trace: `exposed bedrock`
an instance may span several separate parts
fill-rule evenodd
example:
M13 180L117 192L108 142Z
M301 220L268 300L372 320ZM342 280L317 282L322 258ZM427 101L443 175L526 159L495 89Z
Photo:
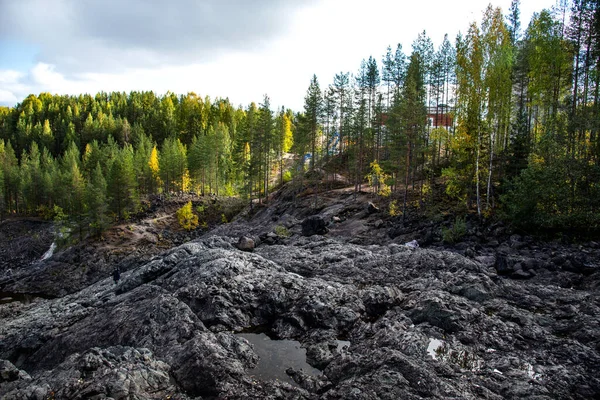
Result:
M238 250L235 239L215 236L187 243L142 264L127 267L118 286L109 277L62 298L0 304L0 397L8 399L82 398L145 399L234 398L309 399L526 398L594 398L600 396L600 305L597 289L575 290L550 281L551 267L542 281L499 275L495 263L478 261L453 253L422 248L414 249L395 244L364 246L344 243L318 235L308 237L296 236L283 245L257 246L252 253ZM252 372L259 359L250 342L235 333L263 331L273 339L296 339L305 347L308 363L324 372L318 376L299 370L287 370L297 384L256 378ZM580 277L581 287L598 288L598 273L587 272ZM523 260L500 260L501 265L515 266Z

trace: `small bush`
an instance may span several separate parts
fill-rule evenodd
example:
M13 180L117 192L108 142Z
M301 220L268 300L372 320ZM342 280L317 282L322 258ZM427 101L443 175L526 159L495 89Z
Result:
M276 226L274 230L277 235L281 237L285 237L286 238L291 236L291 234L288 229L285 226L279 225L277 226Z
M44 205L40 205L42 206L37 207L36 211L38 215L39 216L43 219L46 220L50 220L54 218L54 209Z
M292 175L291 171L287 170L283 172L283 182L286 183L291 181L292 179Z
M451 228L442 227L442 237L444 242L449 243L455 243L459 241L466 234L467 230L466 222L464 217L457 217Z
M192 208L192 204L190 200L189 202L179 209L178 209L176 214L179 223L181 227L189 231L196 228L198 225L198 216L193 213Z
M401 215L401 212L397 204L397 200L394 200L389 203L389 215L393 217L400 215Z

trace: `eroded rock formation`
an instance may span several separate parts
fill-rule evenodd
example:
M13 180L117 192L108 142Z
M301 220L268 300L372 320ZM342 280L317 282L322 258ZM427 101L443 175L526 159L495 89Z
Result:
M28 304L14 302L0 306L0 397L8 399L82 398L147 399L230 398L321 399L514 398L593 398L600 395L600 308L598 296L598 273L563 272L579 276L580 288L572 289L552 281L552 259L534 279L519 279L511 274L499 276L496 267L520 264L523 271L536 269L525 260L470 259L459 254L423 248L415 249L396 244L356 245L317 235L306 237L295 235L283 244L259 245L252 254L235 248L237 237L214 236L186 243L144 263L126 268L118 285L109 277L58 299L38 299ZM259 360L250 343L235 333L259 328L273 338L297 339L307 350L308 363L323 370L323 375L310 376L302 371L288 371L297 384L255 379L251 371ZM348 340L351 345L339 348L337 339Z

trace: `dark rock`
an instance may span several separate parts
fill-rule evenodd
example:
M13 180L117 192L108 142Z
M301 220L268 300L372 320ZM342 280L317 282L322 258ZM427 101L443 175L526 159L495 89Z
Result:
M368 213L371 214L379 213L380 211L380 210L376 205L371 202L368 202L367 209Z
M302 222L302 235L306 236L319 235L325 235L328 231L327 224L324 219L320 216L311 216L307 218Z
M269 226L261 232L233 226L229 228L235 236L212 236L184 244L145 262L124 265L121 283L116 288L110 276L62 298L0 304L0 399L92 398L135 399L247 398L308 399L531 398L593 399L600 395L599 376L600 306L597 301L598 276L544 268L550 261L530 250L509 248L503 253L487 249L476 261L448 251L407 247L400 244L356 245L327 237L294 235L281 243L256 247L253 253L237 251L233 244L240 235L257 235L273 230ZM256 372L258 357L249 342L234 332L267 332L271 338L299 340L310 365L321 368L324 375L291 369L285 363L290 354L279 357L275 354L269 362L292 377L296 385L260 377ZM594 262L594 254L574 249L566 251L557 244L556 255L564 251L572 269ZM507 276L500 280L494 270ZM264 241L274 237L265 233Z
M17 368L10 362L6 360L0 360L0 383L13 382L21 379L25 380L29 380L31 379L27 373Z
M515 259L503 253L496 253L495 268L498 274L503 275L510 275L515 271L514 266L516 262Z
M255 247L255 243L253 239L245 236L241 236L243 237L240 237L237 243L237 248L242 251L251 252L253 251Z
M567 260L562 264L562 269L566 271L586 275L590 275L600 270L599 264L588 259L587 255L581 254L574 254Z
M511 277L517 279L528 279L532 277L533 276L532 271L524 271L524 270L520 268L511 273Z

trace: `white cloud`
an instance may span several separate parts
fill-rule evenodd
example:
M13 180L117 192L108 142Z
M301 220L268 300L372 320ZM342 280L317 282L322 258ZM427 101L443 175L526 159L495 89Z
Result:
M227 97L234 103L246 105L252 101L261 102L264 94L269 94L273 108L283 105L298 110L302 109L304 96L313 73L317 74L322 88L329 84L336 72L357 72L361 60L372 55L379 63L387 47L402 43L405 53L410 54L412 41L425 29L437 48L446 32L452 42L459 30L466 31L470 21L480 20L487 2L449 2L441 0L423 0L419 2L404 2L385 0L328 0L301 2L303 7L274 8L275 15L269 10L277 0L261 0L262 9L255 12L243 0L225 0L222 8L216 0L205 4L213 7L212 21L205 15L202 20L206 27L215 27L215 32L202 31L202 26L185 27L196 16L184 14L185 9L168 11L158 8L138 8L140 15L130 20L127 27L116 23L131 13L125 9L112 16L117 6L105 5L97 21L92 18L102 3L86 8L66 0L51 0L54 7L45 12L40 11L46 0L23 0L22 4L33 6L33 11L12 22L13 28L27 39L38 37L42 49L37 62L30 71L0 71L0 85L5 101L20 101L30 93L45 91L60 94L94 93L104 91L152 90L160 94L170 91L183 94L193 91L200 95ZM526 27L532 12L554 4L554 0L522 0L522 26ZM157 27L139 27L149 17L165 18ZM16 2L10 6L13 17L21 15L24 8ZM42 31L38 23L44 19L56 29ZM506 14L511 0L496 0ZM177 4L185 4L198 12L195 1L180 0ZM7 28L1 28L4 19L0 15L0 37L8 35ZM165 35L155 44L151 38ZM221 40L216 32L221 32L226 40ZM266 26L260 27L261 16ZM87 21L95 26L82 26ZM234 33L222 33L233 28ZM194 45L195 39L204 43Z
M12 106L24 98L23 94L28 91L28 86L22 82L26 75L24 72L12 70L0 70L0 105L5 105Z
M18 100L16 96L11 92L4 90L0 89L0 105L5 104L11 104L11 105L17 102Z

